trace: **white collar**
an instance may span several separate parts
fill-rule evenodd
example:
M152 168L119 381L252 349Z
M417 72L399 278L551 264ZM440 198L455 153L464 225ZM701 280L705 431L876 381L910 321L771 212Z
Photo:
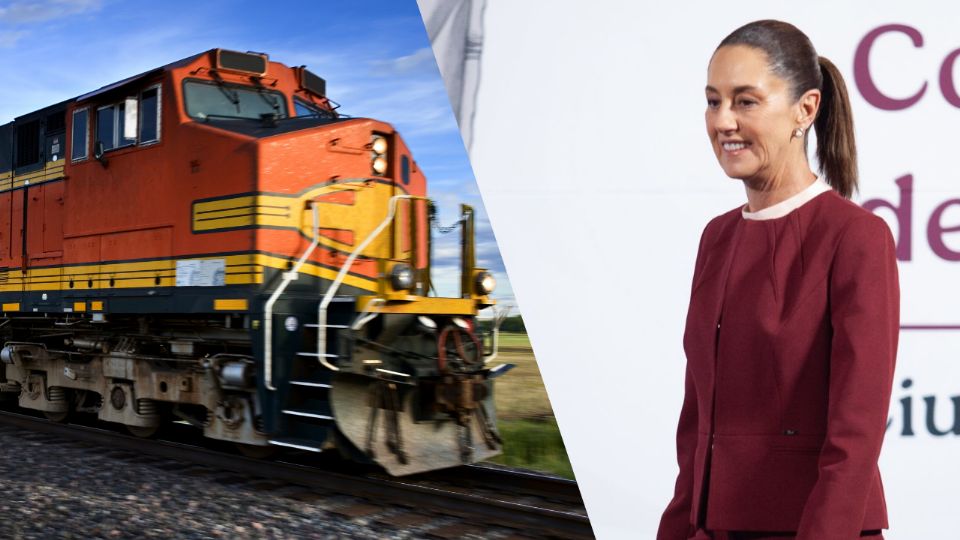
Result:
M764 220L782 217L794 210L823 192L832 189L821 177L817 177L814 182L801 191L782 201L766 208L753 212L746 211L748 205L744 204L742 208L742 215L744 219L757 220Z

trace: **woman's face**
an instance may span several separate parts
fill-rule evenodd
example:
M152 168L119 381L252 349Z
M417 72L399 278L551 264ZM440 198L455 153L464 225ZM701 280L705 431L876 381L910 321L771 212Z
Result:
M787 82L769 70L765 53L755 48L741 45L723 46L716 51L709 65L706 92L707 107L705 117L708 134L719 164L729 177L743 179L769 179L777 176L790 162L791 152L802 152L803 141L792 136L797 127L805 127L803 110L792 97Z

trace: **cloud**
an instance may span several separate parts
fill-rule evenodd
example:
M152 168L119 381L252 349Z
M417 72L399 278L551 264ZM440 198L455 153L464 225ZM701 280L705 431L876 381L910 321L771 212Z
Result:
M75 28L83 23L69 21L65 30L56 32L48 39L27 38L10 46L13 53L0 55L0 70L6 74L5 85L0 88L0 123L35 110L69 99L134 75L210 48L209 40L195 38L197 27L186 24L159 28L146 32L133 30L115 29L109 34L118 42L123 42L126 46L103 52L108 38L78 39L69 45L69 52L63 52L68 36L79 34ZM0 29L0 48L4 45L3 33ZM31 32L20 30L16 39ZM84 69L76 69L79 60Z
M11 48L17 45L17 43L27 32L20 30L18 31L0 31L0 48Z
M439 73L433 51L430 47L423 47L410 54L387 60L374 61L372 64L376 71L376 75L405 75L429 73Z
M6 7L0 7L0 22L15 25L19 24L43 22L91 11L98 11L102 5L102 0L42 0L27 2L14 2Z
M428 47L418 47L408 54L389 56L382 54L388 44L368 40L355 45L345 45L352 55L305 54L292 50L283 53L298 63L305 63L327 80L329 97L342 105L341 111L347 114L375 118L394 124L406 138L438 134L460 136L456 120L452 113L447 93L435 61L432 50ZM449 146L449 138L442 144Z
M459 136L459 129L450 109L449 100L438 76L433 80L421 78L404 80L402 84L387 84L374 80L368 80L356 85L358 92L332 85L340 93L335 99L344 105L344 110L349 113L358 113L362 111L362 116L374 117L404 127L404 137L442 133ZM369 90L376 87L374 93Z

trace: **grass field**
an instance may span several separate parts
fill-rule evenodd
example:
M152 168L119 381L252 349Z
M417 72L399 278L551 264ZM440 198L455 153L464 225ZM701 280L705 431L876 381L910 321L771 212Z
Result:
M509 363L517 366L496 381L495 399L499 429L504 442L504 453L492 461L496 463L548 472L570 478L574 477L533 352L526 334L512 333L501 333L498 358L492 364Z

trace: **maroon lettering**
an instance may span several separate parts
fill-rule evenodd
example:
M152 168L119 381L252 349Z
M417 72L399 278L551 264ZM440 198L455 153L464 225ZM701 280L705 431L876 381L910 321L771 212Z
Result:
M960 231L960 225L945 226L941 223L942 215L949 206L956 205L960 206L960 199L951 199L942 203L935 208L928 223L927 231L928 241L933 252L942 259L950 261L960 261L960 252L952 250L944 243L943 238L944 233Z
M894 214L897 225L897 237L896 248L898 260L905 261L911 260L912 256L911 234L913 177L910 173L895 180L900 192L900 200L898 205L886 200L878 198L865 201L860 205L864 208L871 211L883 207L890 209Z
M874 82L870 70L869 62L870 52L874 43L881 35L891 32L900 32L910 37L915 47L920 48L923 44L922 34L916 29L906 25L898 24L892 24L879 27L868 33L861 41L856 50L854 62L854 76L857 87L865 100L879 109L891 111L905 109L917 103L925 93L927 86L926 80L918 92L908 98L900 99L892 98L882 93Z
M940 82L941 90L945 99L953 106L960 108L960 96L957 91L953 78L954 65L958 56L960 56L960 49L956 49L949 54L945 59L941 67L940 74Z

